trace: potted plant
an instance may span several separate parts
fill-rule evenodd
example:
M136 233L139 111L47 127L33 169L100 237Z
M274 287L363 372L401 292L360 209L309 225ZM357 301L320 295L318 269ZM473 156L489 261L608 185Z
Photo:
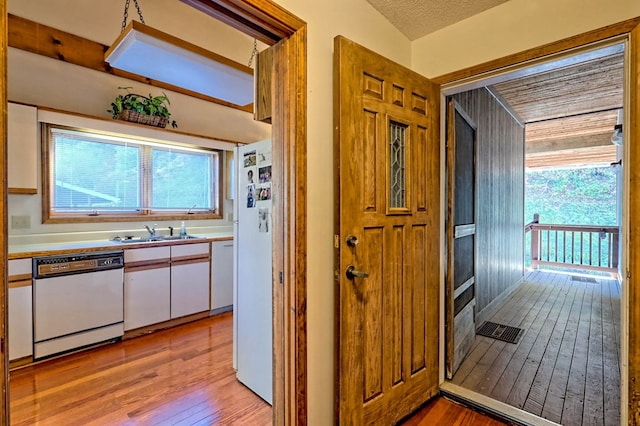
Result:
M158 96L146 96L130 92L131 87L118 87L118 89L127 91L127 94L119 94L111 104L111 109L106 111L112 113L112 118L165 128L171 115L168 109L170 103L168 98L164 92ZM175 120L171 120L171 126L175 128L177 124Z

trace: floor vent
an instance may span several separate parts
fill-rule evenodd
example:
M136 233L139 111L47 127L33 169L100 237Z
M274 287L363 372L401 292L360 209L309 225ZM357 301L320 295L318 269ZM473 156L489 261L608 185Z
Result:
M493 338L507 342L517 344L524 331L524 329L491 322L485 321L476 332L480 335Z
M596 279L595 278L579 276L572 275L571 277L572 281L575 281L589 283L597 283Z

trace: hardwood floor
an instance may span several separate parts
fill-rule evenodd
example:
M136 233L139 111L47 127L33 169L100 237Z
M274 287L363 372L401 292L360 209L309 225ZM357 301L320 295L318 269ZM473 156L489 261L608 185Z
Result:
M487 320L526 329L518 344L507 343L487 337L477 336L472 351L456 373L452 382L463 387L564 425L618 425L620 420L620 288L617 280L598 278L593 282L574 281L571 275L534 271L528 275L526 280Z
M260 426L272 424L272 409L269 405L237 381L232 365L232 313L230 312L173 328L15 370L10 373L10 408L12 425L54 425L58 426L93 425L203 425L224 424ZM506 424L443 398L436 398L405 422L404 426L455 425L459 424L496 426Z
M195 425L226 424L271 425L272 407L237 381L232 365L232 313L226 313L174 328L68 356L10 372L10 408L12 425Z
M492 418L444 398L440 397L435 399L428 404L403 423L400 424L403 426L465 425L500 426L510 424Z

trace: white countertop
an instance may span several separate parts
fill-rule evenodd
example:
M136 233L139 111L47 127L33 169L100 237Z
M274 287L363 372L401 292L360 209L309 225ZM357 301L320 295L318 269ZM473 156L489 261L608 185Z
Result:
M196 235L197 239L160 241L136 243L123 243L109 240L89 241L65 242L50 242L35 244L9 244L8 251L9 258L16 258L36 256L50 254L54 254L59 251L65 252L72 251L84 251L82 250L95 251L96 249L115 250L133 248L145 247L150 245L195 243L204 241L227 240L233 238L233 232L225 231Z

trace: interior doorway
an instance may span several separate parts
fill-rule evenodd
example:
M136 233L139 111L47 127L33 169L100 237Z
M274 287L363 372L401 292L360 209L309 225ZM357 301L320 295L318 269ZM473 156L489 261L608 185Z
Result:
M300 307L306 306L306 263L304 257L306 250L306 170L305 166L306 138L306 23L269 0L256 7L252 2L219 0L214 3L194 0L187 3L270 45L279 41L280 47L274 61L274 97L272 121L273 125L274 157L280 171L273 176L274 186L281 188L285 194L280 203L274 207L274 240L278 242L278 249L274 253L274 280L274 334L279 337L274 340L274 372L279 381L274 385L275 395L274 422L283 423L285 418L304 423L306 419L306 341L304 332L306 325L306 311ZM7 396L7 359L3 363L3 380L0 389L5 396L0 413L4 423L9 423L9 406ZM0 66L6 70L7 66L6 56L7 42L5 37L3 54L0 58ZM0 298L0 310L6 310L6 281ZM2 251L5 270L7 258L5 232L0 237L5 243ZM7 29L7 10L4 2L2 12L2 26ZM2 85L1 100L6 106L6 74ZM0 153L6 165L6 140ZM296 315L290 315L285 312L285 306L294 308ZM288 345L296 345L297 351L286 351ZM7 230L7 216L4 210L4 229ZM0 319L0 328L6 330L4 320ZM2 193L6 195L6 184Z
M476 326L480 327L483 321L499 318L522 327L517 343L508 343L489 337L479 337L451 383L478 394L501 401L517 409L558 422L579 425L585 419L604 424L611 419L616 425L620 417L620 363L621 345L620 336L623 282L605 276L595 278L590 287L566 274L557 276L546 272L529 272L520 266L519 279L511 275L494 294L490 287L514 270L507 265L496 268L500 261L493 255L495 261L483 264L490 274L495 269L495 279L489 280L478 270L475 295L480 306L476 311ZM489 187L482 179L482 169L477 174L480 216L483 202L494 207L484 213L494 218L494 223L510 224L499 238L487 237L488 245L477 251L498 254L504 249L505 240L516 241L517 258L524 259L525 245L525 227L523 186L525 168L545 161L551 166L592 163L607 164L616 163L623 158L623 150L611 143L620 110L624 105L624 43L613 44L545 63L544 71L526 68L518 78L499 77L473 83L476 90L451 90L447 94L458 100L462 97L472 106L482 102L482 96L493 101L506 117L501 122L513 121L511 134L494 126L488 132L522 140L522 152L518 155L516 143L510 147L517 151L496 153L491 169L503 173L494 176ZM521 212L517 228L508 214L500 216L504 206L505 211ZM519 194L509 193L508 179L521 183ZM494 184L508 189L504 197L490 191ZM619 238L610 246L615 245L616 268L620 264ZM476 217L478 239L482 239L482 217ZM570 345L562 336L572 334L579 337ZM544 241L553 249L556 232ZM517 347L527 346L526 352L519 353ZM582 385L572 376L583 376ZM587 96L588 102L579 102L582 95ZM536 324L541 313L545 322ZM566 90L572 91L573 96L565 97ZM598 389L592 395L584 389ZM520 165L510 163L519 157ZM620 196L617 210L622 211ZM483 260L476 257L480 269ZM509 355L500 358L505 349ZM605 77L598 83L597 75ZM478 134L484 130L478 124Z

